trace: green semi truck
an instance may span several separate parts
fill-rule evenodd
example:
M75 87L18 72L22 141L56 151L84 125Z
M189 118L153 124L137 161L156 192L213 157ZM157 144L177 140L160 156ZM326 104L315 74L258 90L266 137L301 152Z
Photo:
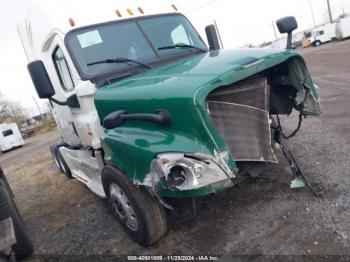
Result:
M104 18L100 20L94 16L88 21L67 14L56 10L55 16L47 16L44 23L40 22L44 17L36 8L18 28L29 62L28 68L39 97L49 99L55 119L63 139L50 148L57 167L69 178L75 177L102 198L106 198L113 212L131 238L142 245L147 246L158 240L167 232L166 209L172 209L166 198L192 198L226 190L250 176L258 176L268 165L277 163L276 150L281 149L291 165L295 177L305 178L296 161L286 145L278 115L290 115L294 109L300 113L300 123L304 116L319 115L319 95L301 55L290 49L292 32L297 26L295 19L289 16L277 22L281 33L288 33L287 50L257 49L221 49L217 33L213 24L206 27L208 46L185 16L178 12L176 6L161 3L155 9L144 8L140 5L120 7L114 10L107 9Z

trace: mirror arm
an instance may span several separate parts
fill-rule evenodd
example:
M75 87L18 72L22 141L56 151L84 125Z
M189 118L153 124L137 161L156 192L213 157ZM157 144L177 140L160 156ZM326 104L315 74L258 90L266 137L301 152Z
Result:
M289 32L287 38L287 44L286 49L291 49L292 47L292 32Z
M59 101L52 97L48 98L49 100L59 105L63 106L68 105L67 101L63 102Z

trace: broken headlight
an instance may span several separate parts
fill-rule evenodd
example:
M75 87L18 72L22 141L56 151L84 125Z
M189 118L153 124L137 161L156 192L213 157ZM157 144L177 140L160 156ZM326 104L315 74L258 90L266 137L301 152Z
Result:
M210 157L200 154L189 155L177 153L168 153L159 155L152 161L152 171L159 177L164 177L169 188L171 189L188 190L197 189L211 184L217 182L225 180L229 178L220 166Z

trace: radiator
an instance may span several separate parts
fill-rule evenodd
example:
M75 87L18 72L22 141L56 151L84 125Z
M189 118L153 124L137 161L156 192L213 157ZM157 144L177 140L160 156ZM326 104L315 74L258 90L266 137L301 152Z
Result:
M268 104L268 86L266 77L262 76L251 78L232 85L218 88L213 91L207 96L206 101L207 107L211 117L216 127L226 142L233 156L236 161L258 161L277 162L275 155L271 146L271 134L269 121Z

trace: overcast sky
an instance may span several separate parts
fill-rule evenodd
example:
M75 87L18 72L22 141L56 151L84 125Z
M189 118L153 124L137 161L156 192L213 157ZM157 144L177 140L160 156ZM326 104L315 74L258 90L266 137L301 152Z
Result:
M204 27L215 19L219 28L225 48L230 48L239 47L249 43L256 44L266 41L272 41L275 37L272 22L281 17L288 15L293 15L297 18L300 30L312 27L313 23L310 7L310 0L238 0L234 1L222 0L198 0L194 1L182 0L163 0L170 3L174 3L179 7L179 11L185 14L192 22L204 39ZM0 15L0 33L1 37L0 46L0 72L1 80L0 91L6 95L8 99L18 102L28 109L31 115L38 113L32 97L34 96L42 106L45 101L39 101L26 69L27 61L16 30L17 23L23 19L30 4L31 0L0 0L1 4ZM312 7L315 15L315 20L317 24L325 23L328 18L326 0L311 0ZM330 0L334 19L343 11L350 12L350 0ZM81 2L81 11L84 12L84 4L87 0L70 0ZM56 2L65 3L61 0L45 0L46 3ZM152 5L152 0L144 0L143 5ZM88 0L90 1L96 1L100 4L107 0Z

